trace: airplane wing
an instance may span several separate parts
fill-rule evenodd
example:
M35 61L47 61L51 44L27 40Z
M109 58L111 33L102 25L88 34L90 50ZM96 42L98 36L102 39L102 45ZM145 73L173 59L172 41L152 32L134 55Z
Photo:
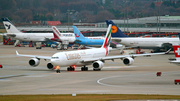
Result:
M18 56L25 57L30 57L34 58L45 59L50 60L51 58L51 56L44 56L32 55L19 54L17 50L16 52L17 57Z
M153 53L139 54L125 55L111 56L104 57L100 58L102 57L96 58L92 58L83 60L80 62L90 62L100 60L108 60L121 59L128 57L130 57L134 58L140 56L148 56L155 55L168 54L169 53L171 49L170 48L167 52Z

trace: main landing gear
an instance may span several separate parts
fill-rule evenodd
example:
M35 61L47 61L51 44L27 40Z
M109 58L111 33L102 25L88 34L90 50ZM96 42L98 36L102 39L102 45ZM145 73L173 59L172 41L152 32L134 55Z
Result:
M67 71L76 71L74 70L76 69L71 66L67 68Z
M58 73L60 73L60 69L59 69L55 71Z
M88 71L88 67L84 66L82 68L81 66L81 71Z

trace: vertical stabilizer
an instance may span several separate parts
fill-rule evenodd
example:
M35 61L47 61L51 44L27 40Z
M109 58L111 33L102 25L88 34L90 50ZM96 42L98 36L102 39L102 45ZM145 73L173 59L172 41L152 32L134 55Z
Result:
M104 40L103 44L101 48L108 48L110 44L111 38L111 29L112 25L111 23L108 27L106 34L106 36Z
M173 45L174 55L175 53L176 60L180 60L180 45Z
M106 50L106 57L109 52L109 48L111 39L111 27L112 27L111 23L108 27L106 34L106 36L104 40L103 45L102 44L101 48L105 48Z
M2 18L3 23L6 29L7 33L23 33L19 31L11 22L8 18Z
M61 35L62 36L58 29L54 26L52 26L52 27L54 38L59 39L60 39Z
M73 29L76 40L79 39L77 40L82 39L86 39L83 35L77 28L76 26L73 26Z
M112 32L111 36L114 37L129 37L123 33L114 23L112 20L106 20L107 26L109 26L109 24L112 24L111 34Z

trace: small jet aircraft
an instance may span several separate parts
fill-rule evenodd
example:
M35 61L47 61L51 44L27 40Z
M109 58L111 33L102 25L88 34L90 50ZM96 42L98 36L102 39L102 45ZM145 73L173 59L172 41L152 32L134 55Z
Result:
M17 56L30 57L32 58L29 60L29 64L34 67L39 65L40 61L40 59L50 60L47 65L47 68L50 69L57 69L56 72L59 73L60 73L60 67L68 67L67 70L70 71L74 71L75 69L75 67L81 67L82 72L83 71L87 71L88 69L87 65L93 65L93 70L96 71L100 71L101 69L104 65L105 60L111 60L118 59L122 59L124 64L127 65L132 65L134 62L134 58L138 56L146 56L153 55L166 54L166 52L157 53L139 54L125 55L107 56L109 53L109 46L111 38L111 29L112 25L110 24L107 30L106 36L102 46L100 47L102 48L96 48L81 50L72 51L58 52L56 53L52 56L46 56L30 55L20 54L16 51Z

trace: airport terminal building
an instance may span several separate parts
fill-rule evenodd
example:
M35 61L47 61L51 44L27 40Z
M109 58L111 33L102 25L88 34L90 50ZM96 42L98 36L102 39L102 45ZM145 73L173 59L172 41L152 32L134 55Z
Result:
M146 17L142 18L128 19L112 20L123 32L131 36L137 36L137 37L145 35L163 36L177 36L180 31L180 16L171 16L168 15L164 16L160 16ZM100 36L105 34L107 27L105 20L104 22L98 23L73 23L73 25L77 26L80 31L84 33L85 36ZM26 32L52 32L51 26L44 26L38 25L40 26L34 26L28 27L30 26L24 27L18 27L19 30ZM73 32L72 26L57 26L58 29L62 32Z

